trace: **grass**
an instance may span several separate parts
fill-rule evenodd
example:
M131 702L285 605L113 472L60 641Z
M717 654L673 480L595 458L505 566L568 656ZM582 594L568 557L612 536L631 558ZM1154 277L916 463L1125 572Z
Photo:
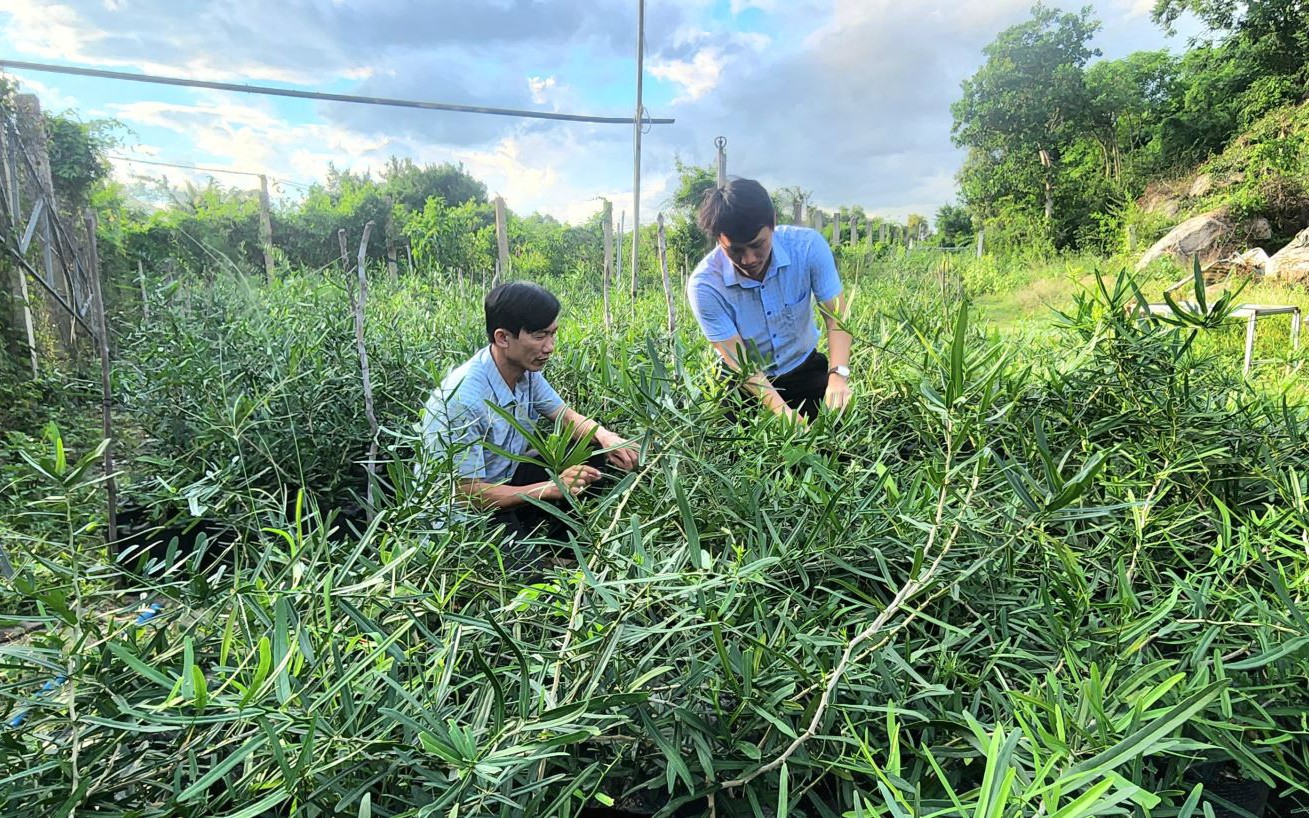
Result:
M412 425L426 390L479 343L476 296L424 277L375 286L366 333L384 436L378 518L355 531L335 511L362 496L367 431L345 289L331 279L300 274L266 288L229 278L164 294L122 343L116 377L126 414L146 435L127 463L126 494L161 518L223 523L225 560L183 554L181 565L111 562L102 545L94 449L65 450L53 431L8 473L3 541L15 573L0 589L5 621L37 626L0 649L0 707L20 726L0 733L0 811L7 815L573 815L608 804L672 813L680 805L709 805L718 815L1088 816L1135 810L1184 818L1205 811L1193 772L1215 760L1291 799L1309 776L1302 690L1309 669L1304 504L1309 427L1294 379L1268 367L1246 382L1221 332L1131 318L1132 289L1111 277L1074 290L1033 344L961 307L960 290L1001 307L1048 274L1018 265L942 270L931 261L907 258L850 268L859 398L851 414L800 430L767 420L724 424L707 350L682 311L678 336L667 337L660 292L620 306L615 330L604 330L597 294L583 281L552 282L567 306L551 381L582 410L643 441L642 466L607 495L570 504L576 564L525 574L511 569L483 521L435 530L428 510L452 496L448 469L416 469ZM132 613L143 598L163 604L162 614L138 624Z

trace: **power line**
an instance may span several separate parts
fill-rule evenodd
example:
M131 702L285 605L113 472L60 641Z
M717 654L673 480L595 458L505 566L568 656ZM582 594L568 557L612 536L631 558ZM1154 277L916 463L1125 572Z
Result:
M126 162L177 168L207 173L222 173L255 177L264 177L280 183L308 189L312 185L254 172L217 168L213 168L154 160L149 160L110 154L107 158Z
M476 106L319 92L301 91L264 86L194 80L179 78L0 59L0 68L6 68L159 84L306 99L443 111L563 121L636 125L637 118L595 116ZM641 116L639 122L651 125L673 124L675 120L671 118L657 119Z

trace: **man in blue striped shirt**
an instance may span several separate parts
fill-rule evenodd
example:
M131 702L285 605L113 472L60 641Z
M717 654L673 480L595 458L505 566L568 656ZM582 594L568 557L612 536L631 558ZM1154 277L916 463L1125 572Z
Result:
M849 361L852 337L842 325L847 305L833 255L824 238L814 230L795 226L778 226L771 197L756 180L737 179L707 193L699 211L699 226L718 244L698 265L686 283L689 303L701 329L728 368L744 377L743 389L758 397L767 410L788 418L815 419L820 406L841 410L851 401ZM816 300L827 330L828 357L817 351L818 334L813 305Z
M494 510L493 519L506 525L512 537L526 536L544 522L551 539L561 539L565 533L527 497L560 503L565 490L577 495L600 479L604 461L627 471L637 464L638 452L625 439L567 406L541 372L554 351L561 305L555 296L537 284L516 281L494 288L483 301L488 345L450 372L426 402L420 427L429 456L450 459L458 482L458 490L476 505ZM605 455L563 471L556 480L537 465L510 458L527 453L526 439L505 417L489 408L494 405L527 429L544 419L561 422L577 440L590 434L595 445L608 451Z

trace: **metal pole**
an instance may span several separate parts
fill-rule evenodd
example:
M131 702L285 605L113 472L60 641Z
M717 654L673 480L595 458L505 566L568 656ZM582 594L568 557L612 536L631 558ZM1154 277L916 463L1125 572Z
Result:
M602 268L602 288L604 312L604 322L606 330L612 329L612 316L610 300L610 292L613 269L614 244L613 238L612 205L606 198L602 211L602 234L604 258Z
M641 177L641 146L643 103L643 73L645 0L638 0L637 40L636 109L634 120L634 213L631 256L632 274L632 299L635 304L638 270Z
M717 185L720 189L726 185L726 157L725 148L727 141L725 137L720 136L715 139L715 145L717 149Z

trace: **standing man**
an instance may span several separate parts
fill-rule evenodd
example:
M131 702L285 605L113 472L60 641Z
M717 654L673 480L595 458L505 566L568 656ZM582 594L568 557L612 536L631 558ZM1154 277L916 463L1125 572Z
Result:
M815 419L821 404L838 411L851 401L849 361L852 337L841 325L847 306L832 253L823 236L810 228L777 225L774 207L768 192L757 181L739 178L706 193L699 212L699 225L718 245L700 261L688 280L686 295L701 329L728 368L746 377L742 388L759 399L766 410L791 419ZM826 326L829 358L817 350L818 334L813 308L816 299Z
M555 348L560 301L542 286L525 282L512 282L495 287L483 300L488 345L450 372L426 402L420 427L429 456L450 458L457 480L457 491L478 506L493 510L493 521L504 524L511 538L517 540L544 526L550 539L562 539L567 532L557 519L527 501L531 498L560 503L566 491L577 496L602 477L599 467L606 461L626 471L637 465L638 453L628 441L567 406L541 373ZM559 473L557 482L539 466L511 459L526 453L528 446L521 432L490 406L499 407L526 429L543 419L562 422L576 440L589 435L597 446L611 451Z

